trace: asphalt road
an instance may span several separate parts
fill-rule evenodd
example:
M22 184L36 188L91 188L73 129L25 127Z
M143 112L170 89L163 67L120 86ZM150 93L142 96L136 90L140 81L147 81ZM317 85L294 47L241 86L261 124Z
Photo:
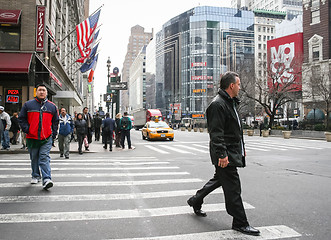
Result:
M331 216L330 200L331 196L331 144L325 141L294 139L285 139L273 137L245 137L247 153L247 167L239 170L242 184L242 196L250 224L260 229L262 233L260 237L249 237L231 230L232 219L225 211L222 190L215 191L206 198L202 209L209 215L205 218L196 217L186 203L187 199L213 175L213 167L210 162L208 150L208 133L175 131L175 141L146 141L141 139L141 131L131 131L134 150L126 150L114 149L113 153L103 149L101 143L92 143L91 151L81 156L73 152L68 159L60 158L58 153L52 154L52 174L55 185L48 191L42 190L41 184L34 186L30 184L29 154L0 154L0 239L163 239L314 239L319 240L330 239L329 227ZM71 150L75 150L75 142Z

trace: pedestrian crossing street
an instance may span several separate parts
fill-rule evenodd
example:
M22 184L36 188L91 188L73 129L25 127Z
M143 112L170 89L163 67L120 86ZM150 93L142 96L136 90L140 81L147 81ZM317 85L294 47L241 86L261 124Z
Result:
M247 153L271 152L277 151L281 152L285 151L304 151L315 150L330 149L331 151L331 146L327 142L317 141L321 144L310 144L310 142L314 142L313 140L307 141L303 144L296 139L292 139L289 141L282 141L276 140L278 141L261 139L257 138L256 140L245 140L245 149ZM155 142L136 144L139 146L146 148L146 150L158 153L159 154L192 154L194 155L204 153L209 154L209 141L202 141L200 142Z
M246 236L233 230L222 230L190 232L197 223L197 219L192 210L186 203L186 199L193 194L206 180L200 179L181 169L170 162L162 161L155 157L122 157L83 159L63 159L53 157L51 161L52 169L52 176L55 183L53 188L48 191L41 191L41 184L33 185L29 184L30 174L29 160L19 155L20 159L0 159L0 225L1 239L39 239L32 233L24 232L24 235L15 238L9 237L12 232L28 224L34 223L43 228L50 223L56 228L60 228L62 223L69 224L78 224L82 222L86 223L86 236L79 239L99 239L94 236L88 236L89 228L94 222L107 223L111 232L103 232L99 230L100 239L138 239L142 240L153 239L157 240L184 239L285 239L301 237L299 233L284 225L268 226L260 226L261 236L257 237ZM139 226L143 221L146 228L151 227L158 222L164 224L163 229L167 229L169 222L168 218L184 220L183 228L180 234L169 234L169 231L145 235L140 232L132 235L129 231L122 231L118 222L122 219L129 225L134 225L135 220ZM218 200L223 199L221 188L211 193L218 201L208 202L203 205L203 210L209 213L209 221L218 221L212 216L212 212L226 215L224 202ZM60 234L58 238L53 234L54 239L74 239L73 235ZM244 206L247 211L254 211L255 207L249 203L244 202ZM194 145L189 145L186 149L190 152L194 151ZM151 204L153 200L164 204ZM198 149L202 151L207 151L205 146ZM161 148L170 153L170 148ZM93 211L89 205L94 205ZM119 187L123 191L118 191ZM66 234L76 234L71 232Z

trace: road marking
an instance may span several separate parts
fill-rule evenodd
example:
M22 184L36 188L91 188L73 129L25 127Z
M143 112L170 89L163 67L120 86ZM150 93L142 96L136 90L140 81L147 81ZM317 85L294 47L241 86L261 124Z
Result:
M93 187L97 186L101 187L112 186L128 186L149 185L167 184L182 183L192 183L203 182L203 180L195 178L191 178L189 179L173 179L155 180L133 181L119 181L97 182L55 182L54 185L56 187ZM3 187L10 188L19 187L23 187L27 188L32 187L41 187L37 184L32 185L29 183L0 183L0 188Z
M257 148L259 147L268 149L277 150L283 151L287 151L287 149L283 149L279 147L281 146L272 146L268 145L258 144L249 143L248 146L246 145L245 147L253 147Z
M182 145L173 145L177 147L187 148L187 149L196 151L204 153L209 153L209 151L201 150L193 147Z
M52 174L52 177L70 177L68 178L75 177L83 177L87 178L96 177L131 177L150 176L154 176L183 175L189 175L189 173L187 172L149 172L147 173L74 173L60 174L56 173ZM7 175L0 175L0 178L7 178L5 179L12 178L28 178L31 176L28 174L9 174Z
M166 236L154 237L141 238L111 239L114 240L174 240L172 239L181 240L206 240L204 239L213 240L239 240L237 239L244 240L270 240L275 239L290 238L301 237L302 235L290 228L286 226L282 225L278 225L276 226L272 226L256 227L260 230L261 234L260 236L251 236L245 235L237 231L233 230L227 230L208 232L187 234Z
M114 210L92 211L68 212L30 213L6 214L0 214L0 223L11 223L34 222L46 222L69 221L104 220L116 219L131 218L158 217L165 216L181 215L184 214L193 214L192 208L187 205L183 206L160 208L139 209L125 210ZM225 203L219 204L204 204L203 209L208 212L212 212L225 211ZM252 205L244 202L244 209L255 209Z
M324 148L310 146L306 146L300 145L301 146L289 144L286 143L286 146L294 147L307 148L312 149L321 150ZM269 140L268 140L264 142L268 142L274 144L279 144L274 142L273 142Z
M160 161L152 162L136 162L128 163L120 162L116 162L92 163L61 163L55 162L54 164L51 160L51 166L55 166L53 165L60 166L102 166L117 166L121 165L123 166L142 165L158 165L169 164L169 162ZM13 163L0 164L0 165L11 166L25 166L29 164L27 163L17 163L11 162Z
M269 150L258 148L252 147L245 145L245 149L252 150L265 151L266 152L271 150Z
M286 150L290 149L299 150L304 150L304 148L293 147L282 145L277 144L276 146L275 144L273 148L279 150ZM270 144L266 143L254 143L251 142L247 144L250 145L259 145L264 147L265 146L270 147ZM284 148L286 149L280 149L280 147Z
M93 159L87 159L89 160L83 159L71 159L73 158L67 159L56 159L52 158L51 161L52 162L60 162L67 163L71 162L75 163L80 162L102 162L100 163L109 162L134 162L142 160L149 161L154 161L158 159L155 157L128 157L128 159L110 158L112 159L107 158ZM7 163L16 162L25 162L29 163L31 162L30 159L2 159L1 161L0 159L0 163L3 162Z
M164 167L127 167L123 168L119 167L86 167L60 168L54 167L56 168L52 168L52 171L65 171L84 170L89 170L87 171L94 170L113 170L118 171L137 170L154 170L179 169L179 167L175 166L168 166ZM0 171L31 171L31 168L17 168L10 167L6 168L0 168Z
M99 194L93 195L95 194L81 195L61 195L39 196L6 196L0 197L0 203L8 203L31 202L55 202L78 201L92 201L115 200L140 199L164 198L171 197L191 196L191 195L195 194L196 190L180 190L178 191L151 192L143 193L117 194ZM217 189L209 194L223 194L223 191L221 189Z
M191 144L194 146L203 148L208 149L209 149L209 146L201 145L195 144Z
M190 154L191 153L183 150L178 149L174 147L164 145L160 145L161 147L166 148L173 151L177 152L182 153Z
M165 151L152 146L146 145L145 147L149 148L150 149L158 152L164 154L170 154L170 153Z

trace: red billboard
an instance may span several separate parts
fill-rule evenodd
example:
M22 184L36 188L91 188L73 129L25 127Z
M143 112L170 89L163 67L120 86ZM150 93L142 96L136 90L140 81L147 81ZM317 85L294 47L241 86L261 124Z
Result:
M267 41L267 47L268 53L267 57L268 69L268 86L270 90L274 89L292 92L297 91L302 91L302 74L303 52L303 33L298 33L282 37Z

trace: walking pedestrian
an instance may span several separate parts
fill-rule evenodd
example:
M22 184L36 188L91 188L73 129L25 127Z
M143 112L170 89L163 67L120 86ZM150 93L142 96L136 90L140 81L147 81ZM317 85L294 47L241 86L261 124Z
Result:
M95 137L95 141L99 141L100 137L100 126L101 128L102 121L101 117L100 117L98 112L97 112L95 117L94 118L94 127Z
M206 111L209 136L210 136L210 154L212 163L215 168L215 174L201 189L197 191L195 195L188 199L187 203L193 208L195 214L204 217L208 215L201 209L204 197L222 185L227 213L233 217L232 228L245 234L254 235L260 235L259 231L249 225L246 215L241 196L241 185L237 167L245 167L245 155L242 127L236 108L239 102L237 98L240 88L240 79L237 73L231 72L226 72L222 77L220 83L220 88L217 95L210 104Z
M16 111L11 118L11 123L12 123L9 131L12 132L13 135L11 139L10 138L10 142L14 145L18 144L17 143L17 139L18 133L20 129L18 121L18 114Z
M83 154L82 149L83 142L85 137L86 137L87 133L87 124L85 120L83 119L83 115L80 113L78 113L77 116L77 120L76 120L74 125L76 134L77 135L78 147L78 151L80 155Z
M104 145L104 149L107 149L107 145L109 141L109 151L112 151L113 134L115 127L115 120L111 119L109 113L106 113L106 117L102 122L103 129Z
M43 84L36 85L36 98L25 103L21 110L18 118L22 131L26 133L26 143L30 154L32 173L32 177L31 184L38 184L42 175L43 188L46 190L52 187L53 183L51 179L50 152L52 145L53 139L55 139L57 134L58 124L59 121L58 112L56 105L47 99L47 87Z
M68 115L65 108L61 108L60 112L59 121L59 129L58 142L60 153L60 157L61 157L65 156L66 159L69 159L70 144L71 134L73 132L73 128L74 128L72 119L69 114Z
M88 152L89 150L89 144L92 143L93 127L93 119L91 115L88 111L88 108L86 107L84 107L83 112L84 116L83 117L87 124L87 145L85 142L85 148Z
M120 120L122 116L121 113L118 113L115 117L115 143L116 147L120 148L122 146L120 145L121 139L121 133Z
M121 146L123 150L125 147L124 142L125 144L125 137L127 140L128 144L128 148L131 149L132 149L130 135L130 131L132 128L132 122L130 118L128 117L128 113L126 112L124 112L124 116L122 117L120 121L121 137Z
M0 106L0 118L2 122L3 128L3 129L1 137L1 142L2 146L1 150L10 150L10 143L9 130L11 127L11 122L9 114L4 111L4 107L2 106Z

